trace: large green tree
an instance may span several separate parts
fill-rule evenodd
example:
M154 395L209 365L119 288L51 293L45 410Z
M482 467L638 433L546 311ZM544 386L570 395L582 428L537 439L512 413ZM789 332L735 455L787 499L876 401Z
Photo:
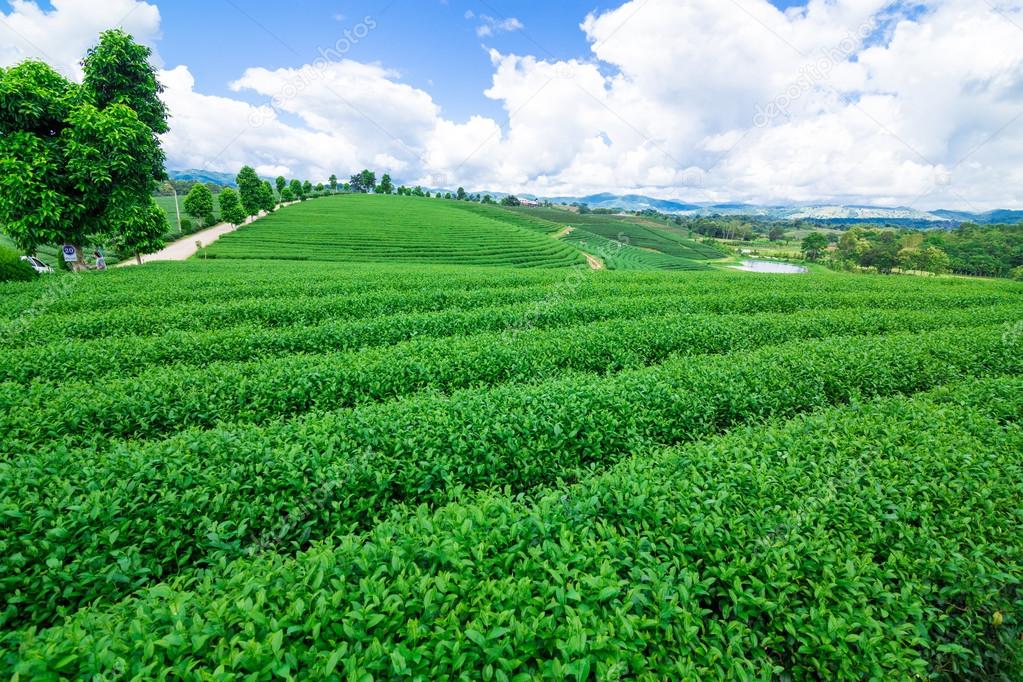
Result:
M817 232L812 232L805 237L802 241L802 251L806 259L812 261L816 261L820 259L828 245L828 239L824 234Z
M375 173L365 168L364 170L350 177L350 187L352 191L365 193L374 191L376 186L376 177Z
M332 191L336 193L338 185L338 179L336 174L332 174L329 179L329 185Z
M262 196L262 182L254 169L249 166L244 166L239 172L236 178L239 193L242 206L248 216L257 216L262 208L263 201Z
M276 207L277 202L273 187L269 181L262 181L260 189L260 208L268 213L273 212Z
M295 200L301 200L303 197L303 186L301 180L293 179L290 183L289 187L293 196Z
M81 85L70 82L44 63L29 60L8 69L0 69L0 224L21 249L33 251L42 245L72 244L77 248L78 260L73 266L83 268L85 245L102 241L136 257L162 248L167 221L151 196L158 180L164 179L164 156L157 136L167 131L167 111L158 96L162 89L148 60L151 52L120 29L104 32L83 61L84 79Z
M287 179L283 176L278 176L275 180L276 189L278 194L282 194L284 190L287 186Z
M184 201L184 207L187 213L199 221L202 226L212 225L215 219L213 194L208 186L202 183L198 183L192 187Z
M219 194L219 199L221 211L221 218L223 221L233 225L240 225L244 223L248 215L242 205L240 201L238 193L232 188L226 188Z
M392 194L394 190L393 182L389 174L384 174L379 185L375 189L376 193L381 194Z

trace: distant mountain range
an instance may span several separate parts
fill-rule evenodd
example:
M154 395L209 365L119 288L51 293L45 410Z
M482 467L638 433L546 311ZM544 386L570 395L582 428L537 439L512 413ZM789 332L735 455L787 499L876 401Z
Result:
M554 203L583 203L591 208L616 209L627 211L655 210L664 213L686 216L746 216L780 220L805 220L823 223L882 223L914 227L931 227L952 226L968 222L982 224L1023 222L1023 211L1001 209L982 213L942 210L924 211L907 207L884 207L853 205L762 206L740 203L698 204L652 198L641 195L601 193L582 197L546 197Z
M191 169L182 171L174 170L168 170L167 172L170 179L188 182L198 182L226 187L237 187L236 180L236 174L221 172Z
M778 220L804 220L828 224L881 223L909 227L951 227L967 222L982 224L1005 223L1013 224L1023 222L1023 210L1010 210L1002 209L979 213L945 210L923 211L907 207L883 207L852 205L761 206L742 203L692 203L652 198L645 195L602 193L579 197L564 196L552 197L540 197L529 194L519 194L524 198L545 200L558 204L583 203L591 208L616 209L624 211L654 210L663 213L684 216L744 216ZM183 171L168 171L169 176L174 180L194 181L232 187L236 186L234 174L192 169ZM496 199L506 196L504 192L488 192Z

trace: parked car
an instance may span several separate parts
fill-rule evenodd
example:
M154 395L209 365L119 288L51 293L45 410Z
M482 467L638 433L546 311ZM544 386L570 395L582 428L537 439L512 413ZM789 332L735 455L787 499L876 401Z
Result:
M54 272L53 268L39 259L33 256L22 256L21 260L29 263L37 273L41 274L52 273Z

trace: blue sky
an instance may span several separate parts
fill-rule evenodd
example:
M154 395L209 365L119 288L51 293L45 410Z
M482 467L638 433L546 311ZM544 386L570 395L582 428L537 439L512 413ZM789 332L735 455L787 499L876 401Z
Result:
M1023 13L1021 0L367 0L18 0L0 0L0 67L40 58L71 77L81 77L80 60L101 31L120 25L155 50L171 121L163 142L170 167L234 172L250 164L262 174L321 179L370 167L410 184L567 196L612 191L699 202L874 204L971 210L1023 206ZM354 34L343 55L329 52Z
M159 3L163 33L159 48L167 65L189 64L198 90L214 94L228 94L227 84L238 78L247 67L260 66L268 68L297 67L316 59L319 48L328 49L366 17L372 17L378 26L345 55L359 62L376 62L400 72L403 81L431 93L446 117L461 121L473 114L500 116L502 106L482 95L492 82L493 68L484 47L495 48L504 53L528 54L547 59L590 59L590 48L579 25L589 13L606 11L622 5L619 0L379 0L364 2L337 0L301 0L297 2L225 0L177 0ZM523 30L498 32L483 39L476 34L483 15L498 19L517 18L524 26ZM806 4L803 0L772 0L772 4L782 9ZM234 96L256 102L259 97L243 94ZM472 12L476 19L466 19L466 12Z

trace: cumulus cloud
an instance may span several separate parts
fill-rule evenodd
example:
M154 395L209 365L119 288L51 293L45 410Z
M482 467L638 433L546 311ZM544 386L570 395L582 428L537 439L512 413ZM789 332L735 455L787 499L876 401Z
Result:
M154 48L159 35L160 17L158 8L154 4L132 0L52 0L51 8L47 9L30 0L12 0L9 13L0 12L0 66L8 66L26 59L35 59L45 61L69 77L80 79L82 74L80 63L87 49L94 44L99 33L110 28L121 27L135 36L138 41Z
M233 98L206 95L195 91L194 78L187 67L179 66L171 70L160 72L160 78L165 87L164 98L171 116L170 131L163 139L171 167L233 171L247 164L262 169L265 174L325 178L340 168L353 168L372 160L374 153L356 144L356 139L328 131L293 125L282 120L271 106L255 106Z
M672 2L668 0L634 0L579 20L590 51L567 61L489 50L494 76L482 95L501 104L503 116L449 120L429 93L404 83L400 74L384 66L341 59L290 69L249 68L230 87L262 105L197 92L190 70L181 65L162 73L173 126L164 143L172 166L233 170L246 162L275 173L320 179L371 165L409 183L565 195L604 191L633 191L694 201L881 203L971 209L1023 206L1013 189L1023 177L1023 12L1017 1L919 0L815 0L782 12L764 0ZM154 5L130 0L109 0L101 9L86 0L54 0L52 11L18 0L0 28L0 59L7 63L32 55L72 69L98 30L121 21L147 43L159 36L159 15ZM522 30L521 22L465 13L489 35L501 30Z

